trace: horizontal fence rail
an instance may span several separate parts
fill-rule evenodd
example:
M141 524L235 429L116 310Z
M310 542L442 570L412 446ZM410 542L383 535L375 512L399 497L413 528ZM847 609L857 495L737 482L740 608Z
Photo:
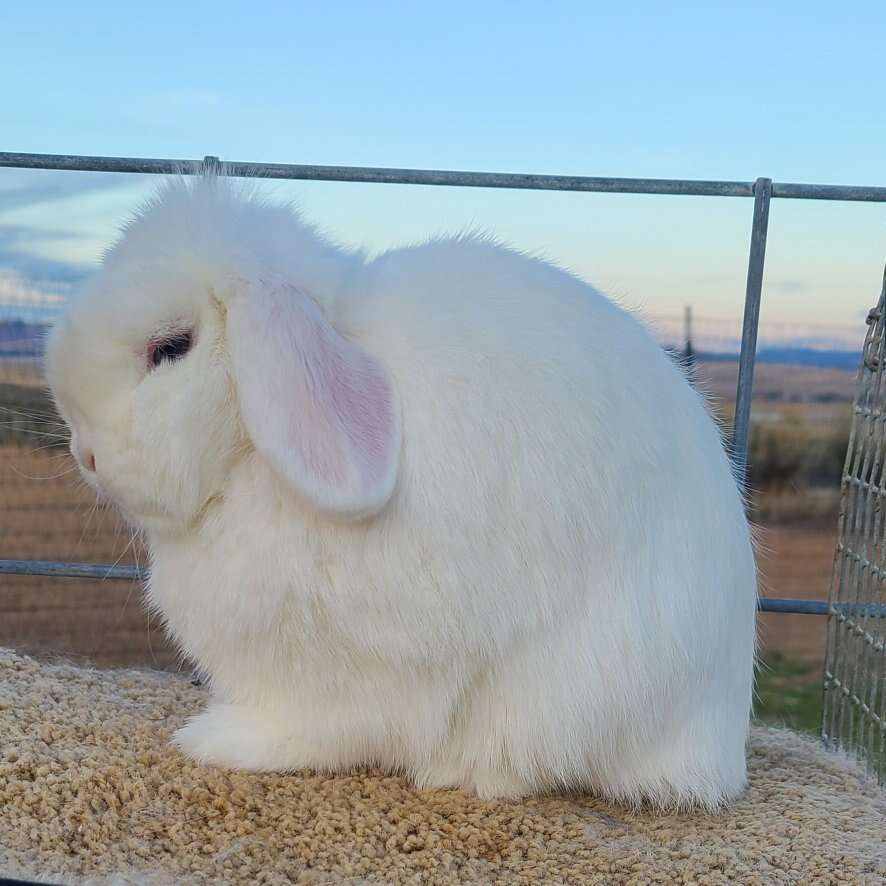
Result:
M147 571L139 567L110 564L75 563L48 561L2 559L0 563L0 575L5 574L34 575L111 580L147 580Z
M755 355L770 202L774 198L886 203L886 187L782 183L759 177L754 182L598 177L418 169L312 165L224 161L209 154L200 161L191 160L0 152L0 167L32 169L147 174L170 174L191 175L218 173L236 177L437 186L683 196L750 197L754 202L733 439L729 443L738 484L743 486ZM138 581L147 579L147 572L138 567L129 566L0 559L0 574L24 574L79 578ZM867 604L862 612L848 603L831 606L828 602L764 597L757 602L761 612L849 616L886 617L886 604Z
M106 580L147 581L148 570L133 566L6 559L0 561L0 574L36 575ZM828 615L832 613L845 616L886 618L886 604L836 604L832 607L825 601L760 597L758 601L757 609L762 612L814 615Z
M224 173L231 176L277 179L519 189L696 196L755 197L755 182L572 176L443 170L291 164L224 161ZM218 169L222 164L218 157L208 155L201 160L111 157L0 152L0 167L56 170L156 174L197 174ZM867 202L886 202L886 187L830 185L772 182L771 198Z

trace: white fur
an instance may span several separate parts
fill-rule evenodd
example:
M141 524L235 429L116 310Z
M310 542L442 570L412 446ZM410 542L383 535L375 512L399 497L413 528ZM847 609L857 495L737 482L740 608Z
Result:
M268 207L223 179L172 180L136 218L50 337L46 372L61 412L72 428L74 452L94 451L98 473L86 477L146 532L152 558L148 597L183 650L210 679L214 701L175 738L179 747L197 760L258 770L341 769L368 763L408 773L421 787L463 786L490 797L587 788L624 801L716 808L742 791L754 660L756 581L750 532L719 433L696 392L639 323L588 285L557 268L484 239L454 238L391 251L372 261L330 246L288 209ZM311 298L331 328L386 368L403 415L396 481L372 516L350 521L318 507L257 451L243 421L225 307L264 277L283 281ZM192 324L196 343L183 360L146 371L145 343L161 329ZM272 406L252 385L250 409Z

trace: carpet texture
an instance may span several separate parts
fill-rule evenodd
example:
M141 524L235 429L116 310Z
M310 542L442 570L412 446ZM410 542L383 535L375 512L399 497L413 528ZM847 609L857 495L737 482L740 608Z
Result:
M263 776L195 766L166 746L172 730L205 702L205 692L184 678L153 672L92 670L63 664L46 664L0 649L0 874L66 884L279 883L485 883L882 884L886 881L886 795L847 761L821 751L815 742L784 731L755 728L749 745L750 785L743 800L721 815L632 812L585 796L546 798L520 802L482 802L456 791L417 792L401 779L366 770L335 778L313 775Z

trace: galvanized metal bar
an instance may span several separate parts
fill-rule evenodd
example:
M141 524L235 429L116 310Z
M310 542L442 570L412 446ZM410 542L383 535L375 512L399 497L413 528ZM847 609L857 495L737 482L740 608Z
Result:
M886 202L886 187L828 185L789 183L777 183L772 184L772 198L862 202Z
M15 560L0 560L0 574L35 575L106 580L147 580L148 571L139 567L47 561ZM832 611L827 601L760 597L758 601L758 611L765 612L816 615L827 615ZM886 618L886 604L836 604L833 609L834 613L846 617L858 616Z
M22 168L153 174L200 174L206 170L209 160L220 173L232 176L283 179L497 188L702 196L753 196L753 184L748 182L621 178L413 169L259 163L225 161L209 156L202 161L173 159L105 157L66 155L0 153L0 166Z
M741 345L738 374L733 432L730 448L737 482L743 489L745 480L753 380L766 245L768 231L769 209L772 191L772 181L767 178L758 178L754 186L755 195L750 247Z
M0 559L0 574L35 575L109 580L144 580L147 576L147 571L138 567L104 564L72 563L65 562Z
M619 178L415 169L245 162L237 161L224 162L209 154L202 162L191 159L144 158L0 152L0 167L151 174L198 174L207 171L207 160L224 175L281 179L502 188L699 196L754 196L754 184L749 182L705 180ZM777 198L864 202L886 202L886 187L792 183L773 183L771 196Z
M782 613L816 615L829 615L829 607L827 601L816 601L780 598L770 598L760 597L758 601L757 609L761 612L774 613Z
M850 621L855 618L886 618L886 603L853 603L839 602L831 604L827 601L805 600L790 598L772 598L760 597L758 601L757 609L762 612L796 614L825 616L831 614L845 621Z
M751 196L752 184L747 182L600 177L438 170L421 170L397 168L377 168L280 164L262 164L260 170L255 170L255 164L231 162L224 164L226 173L233 176L253 176L257 174L265 178L329 181L517 189L689 196Z
M152 174L172 174L180 172L184 174L192 174L199 171L199 161L187 160L76 155L35 154L29 153L5 153L0 153L0 167L54 170L108 172Z

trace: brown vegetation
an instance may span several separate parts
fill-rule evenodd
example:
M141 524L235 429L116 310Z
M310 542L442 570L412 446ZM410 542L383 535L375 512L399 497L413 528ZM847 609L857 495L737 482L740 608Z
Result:
M759 404L774 403L815 403L822 404L851 402L855 392L856 372L839 369L771 363L759 363L754 369L754 398ZM738 365L736 361L704 362L698 365L697 374L702 387L715 401L728 402L734 400L736 388Z
M142 605L141 590L135 583L35 576L0 575L0 645L26 652L83 656L103 665L141 665L169 668L177 662L158 625L151 626ZM62 451L37 451L21 445L0 445L0 556L7 559L41 559L77 562L126 563L144 562L144 553L111 508L96 505L94 494L79 480L72 459Z

